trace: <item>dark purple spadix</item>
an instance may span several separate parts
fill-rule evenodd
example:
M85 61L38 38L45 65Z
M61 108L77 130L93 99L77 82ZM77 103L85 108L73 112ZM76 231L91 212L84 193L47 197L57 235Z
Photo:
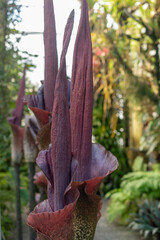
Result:
M93 97L93 85L92 62L92 49L90 29L89 25L88 10L87 1L82 0L82 5L81 16L74 50L73 65L71 84L71 110L70 114L71 122L72 146L72 151L79 165L79 170L75 177L75 180L79 181L90 178L91 155L92 147L92 140L91 142L92 134L92 119Z
M51 0L44 0L44 36L45 56L45 73L44 90L44 94L45 110L52 112L53 103L54 95L54 91L56 78L58 70L58 60L57 55L56 36L56 32L55 21L54 12L53 1Z
M70 121L69 113L68 94L68 85L66 73L66 63L65 58L69 43L73 27L74 17L74 11L72 11L67 22L64 35L63 48L61 56L60 67L57 76L55 89L54 96L54 101L52 115L51 139L52 146L51 155L53 164L54 174L54 206L55 210L63 209L64 205L64 194L65 190L69 183L70 179L71 154L71 144Z
M15 109L12 112L12 118L10 118L10 120L8 121L10 121L14 124L20 126L21 126L21 122L23 113L23 110L24 106L23 101L25 90L25 68L24 66L23 75L23 76L20 83L20 89L19 87L18 97L16 103Z

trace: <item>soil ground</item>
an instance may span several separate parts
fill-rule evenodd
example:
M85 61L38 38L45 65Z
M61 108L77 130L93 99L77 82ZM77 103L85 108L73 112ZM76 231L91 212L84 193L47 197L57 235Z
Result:
M140 240L140 237L138 233L132 231L126 227L119 226L112 224L109 223L106 215L107 201L105 200L103 200L103 206L101 212L102 215L97 225L96 231L95 235L94 240ZM23 222L23 240L29 240L29 231L28 227L25 222L26 222L26 217L24 217ZM16 230L13 234L13 236L9 239L7 240L17 240L16 235Z

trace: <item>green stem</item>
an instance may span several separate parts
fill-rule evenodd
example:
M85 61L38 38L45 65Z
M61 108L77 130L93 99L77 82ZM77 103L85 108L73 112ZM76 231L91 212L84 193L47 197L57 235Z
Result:
M16 195L16 211L17 233L17 240L21 240L23 239L22 234L22 226L21 211L21 207L20 192L20 165L17 163L14 164L15 174L15 179Z
M28 165L28 169L29 185L29 204L30 212L32 212L36 204L35 201L35 186L33 182L33 178L35 174L35 163L33 162L29 162ZM36 235L32 228L29 228L29 240L34 240L36 237Z

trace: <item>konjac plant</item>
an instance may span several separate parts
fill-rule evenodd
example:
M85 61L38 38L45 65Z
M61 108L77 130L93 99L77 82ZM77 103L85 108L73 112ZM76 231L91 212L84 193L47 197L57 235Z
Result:
M68 19L65 30L59 69L57 62L56 34L53 3L52 0L44 0L44 33L45 55L45 77L44 82L37 95L28 97L26 102L37 118L40 128L37 138L41 150L38 155L36 162L43 172L47 179L44 184L47 188L47 199L37 205L34 210L29 215L27 221L29 225L36 231L38 240L77 240L92 240L94 236L96 225L100 217L100 211L102 203L100 198L96 193L102 180L109 174L116 170L118 166L117 158L99 144L92 144L92 120L93 96L92 48L90 30L89 24L87 0L82 0L81 15L74 51L70 94L70 105L69 103L67 75L66 74L66 55L72 32L74 20L74 11L72 11Z
M11 153L11 157L12 163L14 166L15 173L16 193L16 214L17 228L17 232L18 240L22 239L22 228L21 211L20 192L20 164L22 160L23 154L23 142L24 130L21 126L21 124L23 113L24 106L23 105L23 100L25 92L25 72L26 68L24 66L23 76L20 83L20 87L19 89L18 96L14 110L12 111L12 115L8 120L12 130L12 134Z

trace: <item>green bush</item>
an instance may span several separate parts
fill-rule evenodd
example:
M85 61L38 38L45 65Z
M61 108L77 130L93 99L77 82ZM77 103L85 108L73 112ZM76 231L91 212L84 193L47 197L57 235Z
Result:
M132 213L135 213L138 209L138 204L145 199L151 198L155 199L159 199L160 197L160 171L151 171L149 172L135 172L129 173L123 176L121 184L119 189L116 189L109 192L106 196L107 197L111 197L110 202L110 204L107 210L108 217L111 222L115 221L121 224L128 224Z
M0 203L2 231L5 236L7 237L10 235L10 231L13 229L15 216L15 200L16 202L15 193L15 175L13 167L10 167L8 171L2 172L0 172L0 190L1 194L0 195ZM23 163L23 165L21 168L20 181L21 199L22 207L26 206L26 205L28 201L28 184L27 169L27 165Z
M2 228L2 232L5 234L3 235L7 235L9 231L13 228L13 220L10 214L14 212L15 192L14 194L14 185L12 173L13 172L10 171L6 172L1 172L0 175L0 182L1 190L0 205L2 217L1 220Z

